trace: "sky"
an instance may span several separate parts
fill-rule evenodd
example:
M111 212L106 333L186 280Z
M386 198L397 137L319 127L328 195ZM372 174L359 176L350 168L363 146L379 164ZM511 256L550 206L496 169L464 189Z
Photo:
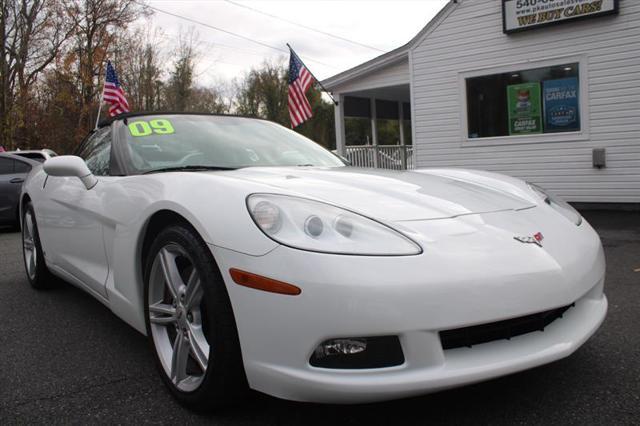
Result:
M230 81L243 75L266 60L285 62L288 58L286 43L291 45L314 75L321 80L357 65L404 44L422 29L433 16L446 4L448 0L344 1L329 1L295 0L281 1L259 0L147 0L149 6L228 31L259 42L260 44L185 20L156 10L150 18L138 24L151 28L160 28L163 34L162 39L169 50L176 41L179 33L188 31L192 26L197 33L199 58L196 74L198 84L207 85ZM309 27L334 36L330 36L303 27Z

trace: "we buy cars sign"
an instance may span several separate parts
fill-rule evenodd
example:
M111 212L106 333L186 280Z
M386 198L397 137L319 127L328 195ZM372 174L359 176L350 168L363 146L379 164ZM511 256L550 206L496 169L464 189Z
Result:
M504 33L510 33L568 21L618 13L618 0L503 0L503 29Z

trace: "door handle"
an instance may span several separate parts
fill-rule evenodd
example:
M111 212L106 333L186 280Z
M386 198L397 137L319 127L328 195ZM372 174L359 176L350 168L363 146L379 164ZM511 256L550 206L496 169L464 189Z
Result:
M25 179L23 178L14 178L10 180L10 183L23 183Z

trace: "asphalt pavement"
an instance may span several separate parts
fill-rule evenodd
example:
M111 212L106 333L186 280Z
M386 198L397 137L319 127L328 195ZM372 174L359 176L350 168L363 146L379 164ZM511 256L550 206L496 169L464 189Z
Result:
M480 384L411 399L365 405L347 406L293 403L258 394L243 404L209 416L197 415L183 408L174 401L160 380L145 338L116 317L101 303L68 284L62 284L52 291L37 292L29 287L23 267L19 233L0 230L0 424L53 423L91 424L170 423L237 425L268 424L365 424L369 425L392 424L640 424L640 212L585 212L586 216L601 235L606 252L608 268L605 290L610 302L608 317L596 335L570 357L542 367Z

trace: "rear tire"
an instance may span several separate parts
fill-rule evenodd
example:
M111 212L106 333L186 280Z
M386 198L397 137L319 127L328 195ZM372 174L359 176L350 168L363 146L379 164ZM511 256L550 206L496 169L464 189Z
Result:
M242 361L237 329L230 301L220 272L207 245L188 224L171 225L160 232L151 245L145 262L144 275L145 288L144 295L145 319L148 339L163 381L174 396L180 403L198 411L209 411L239 401L246 393L248 389Z
M26 274L30 284L34 288L40 290L52 288L55 283L55 278L47 268L40 240L34 211L32 203L28 202L24 209L22 220L22 230L23 256Z

